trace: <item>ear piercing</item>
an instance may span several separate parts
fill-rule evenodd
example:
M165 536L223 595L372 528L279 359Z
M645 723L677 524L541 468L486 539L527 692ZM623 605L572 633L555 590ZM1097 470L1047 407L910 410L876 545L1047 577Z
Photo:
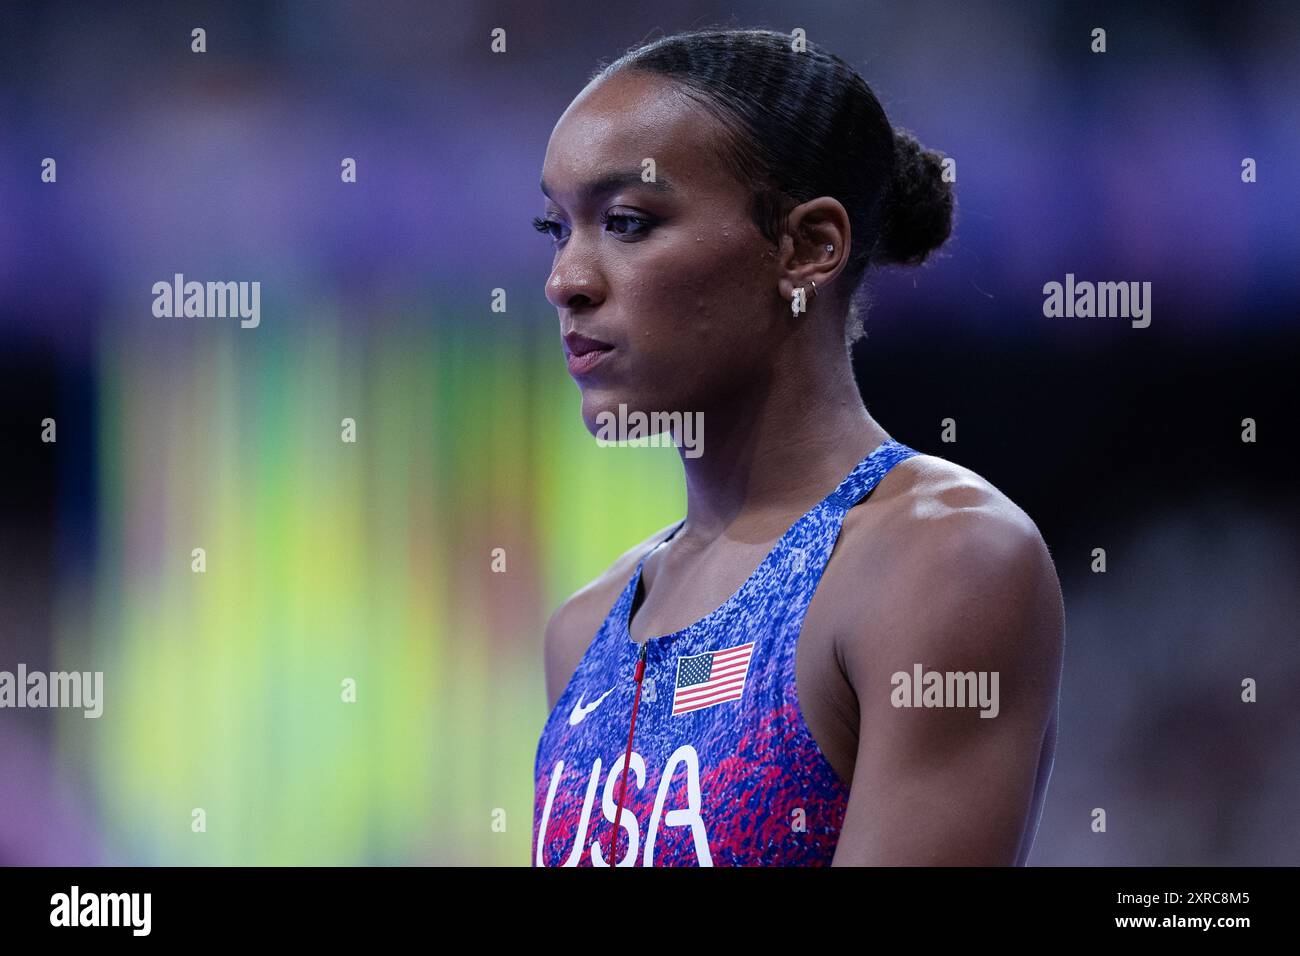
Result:
M805 296L805 291L804 287L797 287L792 296L791 304L792 314L798 316L801 312L806 311ZM815 280L809 280L812 287L812 297L816 298L817 292L817 288Z
M797 287L792 296L791 305L792 313L797 316L800 312L805 311L805 301L804 303L805 292L804 287ZM816 297L817 293L817 289L815 280L809 280L812 287L812 297ZM834 244L828 242L824 249L828 252L834 252Z

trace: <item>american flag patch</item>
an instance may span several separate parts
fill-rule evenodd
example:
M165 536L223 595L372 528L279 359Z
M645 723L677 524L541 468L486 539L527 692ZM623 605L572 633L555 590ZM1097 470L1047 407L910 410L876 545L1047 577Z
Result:
M754 643L745 644L686 657L679 657L677 675L673 698L672 716L741 698Z

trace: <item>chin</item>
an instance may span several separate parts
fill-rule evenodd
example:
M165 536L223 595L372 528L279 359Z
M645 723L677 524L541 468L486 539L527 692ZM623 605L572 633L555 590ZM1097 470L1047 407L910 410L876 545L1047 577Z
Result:
M646 396L634 394L624 390L592 385L582 389L581 413L585 427L594 436L598 437L614 423L626 420L627 416L635 412L648 413L662 409L662 404L656 404Z
M607 389L603 390L590 388L583 391L582 412L584 423L598 444L627 444L653 447L676 446L689 458L700 457L704 451L703 415L698 412L673 410L662 398Z
M588 432L595 436L600 428L602 423L609 416L618 417L620 403L626 408L631 408L627 395L616 390L594 386L585 388L581 388L581 415Z

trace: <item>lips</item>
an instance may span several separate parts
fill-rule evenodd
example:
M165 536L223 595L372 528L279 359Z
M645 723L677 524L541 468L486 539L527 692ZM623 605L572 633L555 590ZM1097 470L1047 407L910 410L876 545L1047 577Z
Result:
M615 349L608 343L573 332L563 335L568 368L571 374L576 376L588 373Z

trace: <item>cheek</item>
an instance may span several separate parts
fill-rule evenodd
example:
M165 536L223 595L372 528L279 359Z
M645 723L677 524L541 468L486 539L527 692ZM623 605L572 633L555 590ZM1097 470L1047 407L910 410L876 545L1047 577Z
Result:
M722 347L736 340L748 338L762 318L765 300L761 292L753 255L706 255L694 249L692 255L665 255L652 262L629 285L629 311L636 323L635 338L646 347L656 347L661 339L666 346L688 347L692 345Z

